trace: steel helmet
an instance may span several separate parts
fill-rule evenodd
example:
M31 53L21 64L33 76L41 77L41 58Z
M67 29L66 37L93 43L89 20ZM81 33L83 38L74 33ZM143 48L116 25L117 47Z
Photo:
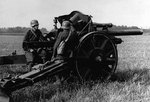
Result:
M39 25L38 20L32 20L30 23L32 27L36 25Z
M71 25L72 24L68 21L63 21L61 28L64 29L70 29Z

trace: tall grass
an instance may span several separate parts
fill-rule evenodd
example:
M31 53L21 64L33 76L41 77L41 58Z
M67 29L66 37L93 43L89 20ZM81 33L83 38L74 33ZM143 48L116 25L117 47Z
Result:
M82 84L76 83L64 83L63 85L59 84L55 84L51 82L51 78L48 78L31 86L18 90L12 93L12 96L15 102L149 102L150 100L150 66L150 47L149 36L142 36L138 37L123 37L124 43L120 45L118 45L118 49L119 57L118 66L116 72L111 78L111 79L105 82L87 82ZM10 65L12 66L1 66L0 71L0 77L4 77L10 74L14 75L21 74L28 72L25 66L14 66Z
M105 82L87 82L83 84L75 83L70 83L72 84L64 83L63 85L57 84L53 84L50 80L52 79L48 78L43 81L37 83L32 86L27 87L20 90L18 90L12 93L12 96L15 101L16 102L149 102L150 100L150 96L149 98L150 92L150 75L149 68L144 66L144 65L139 64L135 64L132 62L135 65L133 66L129 63L119 62L119 66L122 69L118 68L118 69L115 74L111 77L111 79ZM22 67L20 67L16 68L11 66L10 67L6 67L5 73L6 72L10 74L14 74L26 72L25 68L20 70L23 70L21 71L17 69ZM132 67L132 69L128 69Z

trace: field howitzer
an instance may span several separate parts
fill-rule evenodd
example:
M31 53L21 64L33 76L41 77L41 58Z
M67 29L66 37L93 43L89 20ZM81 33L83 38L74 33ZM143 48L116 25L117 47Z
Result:
M109 79L114 72L115 72L118 62L118 57L117 44L121 44L123 39L115 37L118 36L141 35L144 33L141 29L137 29L119 30L120 31L108 29L114 25L111 23L98 23L92 22L91 17L92 16L86 15L78 11L74 11L67 15L65 15L59 16L54 18L54 28L57 30L61 29L56 26L59 21L60 25L61 25L64 20L66 20L70 21L77 32L79 41L78 42L67 61L58 63L56 62L51 62L47 65L43 67L39 66L41 65L33 66L37 68L36 69L32 71L25 74L14 77L8 77L1 79L0 84L0 102L9 102L11 94L14 91L33 84L44 79L46 76L50 77L59 73L67 71L75 73L76 76L82 81L95 80L93 79L105 80ZM49 42L30 42L32 43L25 42L24 45L30 48L46 48L50 47L52 48L55 42L56 41L51 41ZM2 63L0 63L1 65L6 64L19 64L21 60L25 60L25 57L22 58L23 55L17 57L17 55L13 55L15 56L1 57L0 56L0 60L3 60L4 63ZM7 61L12 63L5 63ZM65 67L65 66L69 66L70 67Z

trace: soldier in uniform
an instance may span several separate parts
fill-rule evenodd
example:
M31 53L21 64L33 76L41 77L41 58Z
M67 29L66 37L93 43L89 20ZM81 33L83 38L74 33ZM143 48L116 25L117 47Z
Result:
M73 50L78 40L77 39L77 35L75 30L70 21L63 21L61 28L63 30L59 33L53 48L53 53L51 61L57 60L62 61L66 60L69 56Z
M27 64L30 70L31 70L31 68L36 64L34 63L38 63L40 61L40 57L43 61L45 58L46 52L40 50L40 48L31 48L27 45L25 44L29 42L29 43L32 42L40 42L45 40L42 34L42 32L37 28L39 28L39 24L37 20L33 20L30 22L31 28L31 29L27 31L26 35L24 36L23 43L23 49L24 49L27 62Z

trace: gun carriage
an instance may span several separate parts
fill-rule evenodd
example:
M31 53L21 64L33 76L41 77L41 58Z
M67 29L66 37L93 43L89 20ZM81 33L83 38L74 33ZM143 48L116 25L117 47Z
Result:
M1 91L3 95L1 95L1 99L8 100L3 102L8 102L9 98L9 95L14 91L19 89L33 84L39 81L48 76L52 76L56 74L60 75L59 74L65 71L69 72L68 75L71 71L72 72L76 74L73 74L83 81L86 80L91 80L95 79L106 80L110 78L111 76L115 71L117 66L118 60L117 44L121 44L122 42L121 38L116 38L116 36L121 36L138 35L142 35L142 30L138 29L131 30L115 31L109 29L114 25L110 23L98 23L92 22L92 17L90 16L77 11L74 11L67 15L65 15L59 16L54 18L54 25L55 31L59 32L60 28L57 27L57 23L59 22L61 27L62 22L65 20L69 20L73 25L77 32L78 36L78 41L68 60L62 63L55 63L51 62L50 64L46 65L42 68L37 69L22 75L15 77L9 78L5 78L1 79ZM1 62L0 63L1 65L6 64L16 64L25 63L26 61L24 55L14 55L12 56L8 56L0 57ZM25 43L27 47L47 48L45 49L50 48L48 58L50 58L52 54L52 50L51 50L54 44L55 40L56 39L45 42L37 42Z

